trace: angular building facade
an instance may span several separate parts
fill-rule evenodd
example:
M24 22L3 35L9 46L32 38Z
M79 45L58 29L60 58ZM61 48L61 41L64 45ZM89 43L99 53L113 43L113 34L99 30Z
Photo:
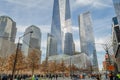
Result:
M15 42L16 32L17 30L16 26L16 22L11 19L10 17L6 16L0 16L0 56L5 57L15 52L15 50L16 46L14 42Z
M41 50L41 32L39 28L33 25L32 25L26 29L24 34L29 33L31 31L32 31L34 32L26 35L25 35L23 39L22 50L25 56L29 56L28 55L31 50L31 49L35 49L41 52L40 48Z
M72 34L71 29L71 22L70 7L69 0L54 0L53 12L52 21L51 30L51 34L56 38L57 44L57 54L64 54L64 50L65 48L69 48L70 50L70 47L74 47L72 45L68 47L66 47L64 46L69 44L65 43L65 34L69 32L70 33Z
M89 57L91 61L91 64L95 70L98 70L98 64L96 50L95 46L95 42L93 32L92 22L90 12L86 12L82 14L80 14L80 15L78 19L79 19L79 27L80 37L81 51L82 53L86 53Z
M53 35L52 36L49 32L47 35L47 53L46 51L47 57L57 55L57 44L56 40Z
M113 49L115 54L116 62L117 60L118 73L120 70L120 36L119 38L120 34L120 0L113 0L113 4L115 9L116 15L117 18L113 18L112 22L113 20L113 36L114 40L113 38L113 44L114 42ZM118 24L117 25L115 24L117 20ZM116 20L116 21L115 22L115 20Z
M113 49L115 57L116 58L114 66L116 71L118 71L116 72L120 71L120 43L119 45L120 41L120 28L118 22L118 18L117 17L113 17L112 20L112 37Z

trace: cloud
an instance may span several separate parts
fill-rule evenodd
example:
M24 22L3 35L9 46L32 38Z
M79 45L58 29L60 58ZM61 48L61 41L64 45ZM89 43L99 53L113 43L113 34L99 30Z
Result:
M96 51L99 52L104 51L104 49L102 45L103 43L104 45L105 38L95 38Z
M76 9L79 7L89 7L89 9L92 8L101 9L109 7L111 7L112 1L113 0L71 0L71 5L73 9L71 10Z
M47 2L43 0L6 0L7 2L15 4L19 6L23 6L27 8L34 8L34 7L43 9L46 8L50 8L47 6L50 6L53 1L54 0L49 0L51 1Z

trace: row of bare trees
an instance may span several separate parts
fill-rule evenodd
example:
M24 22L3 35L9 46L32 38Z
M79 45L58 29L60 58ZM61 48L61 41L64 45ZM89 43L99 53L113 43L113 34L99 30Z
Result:
M17 58L15 70L16 72L16 74L29 74L27 73L34 75L32 74L37 74L37 73L41 74L52 73L70 73L72 71L77 71L78 69L75 65L71 65L67 66L66 65L63 60L59 63L58 63L55 61L50 61L46 60L41 63L43 64L40 64L40 55L41 53L36 50L31 51L28 55L27 57L23 55L23 53L19 50L17 54ZM13 70L13 66L15 58L15 54L13 54L7 57L3 57L5 58L0 57L0 73L7 73L11 74L12 70Z
M59 63L58 63L55 61L50 61L46 63L46 61L44 61L41 65L41 70L40 68L41 72L48 73L56 74L57 73L66 73L70 74L70 72L74 72L79 70L74 64L70 65L71 64L67 65L65 64L63 60Z
M32 74L34 74L34 69L37 69L39 67L40 61L40 52L39 52L36 50L31 51L26 58L20 50L19 50L17 54L17 59L16 63L15 70L17 73L24 71L25 73L25 69L27 71L32 71ZM7 57L0 57L0 73L10 73L10 75L13 69L13 66L15 58L15 54L13 54Z

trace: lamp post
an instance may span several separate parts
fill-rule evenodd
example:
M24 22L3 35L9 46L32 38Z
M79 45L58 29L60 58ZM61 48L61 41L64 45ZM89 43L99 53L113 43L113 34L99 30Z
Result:
M16 50L15 59L14 60L12 73L12 79L14 79L14 75L16 66L17 60L18 51L19 51L20 39L26 35L30 33L30 36L33 32L34 31L29 31L29 32L20 37L19 38Z
M71 55L70 58L70 76L72 80L72 74L71 63Z

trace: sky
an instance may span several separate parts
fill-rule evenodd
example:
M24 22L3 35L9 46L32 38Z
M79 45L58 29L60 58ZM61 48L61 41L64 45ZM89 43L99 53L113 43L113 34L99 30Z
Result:
M24 34L25 29L31 25L35 25L41 29L42 35L41 45L42 55L42 59L43 61L46 55L47 32L48 33L50 32L52 19L53 5L54 0L0 0L0 16L6 15L7 16L11 17L16 23L17 31L17 35L16 42L18 41L18 37L19 37ZM71 15L72 25L72 29L75 45L76 51L80 51L80 46L78 20L78 16L82 13L89 11L91 12L92 21L93 25L93 29L95 38L95 43L105 43L109 40L112 33L112 26L111 28L112 23L112 19L115 15L115 13L113 5L112 0L70 0ZM105 51L101 44L96 44L97 55L100 69L102 68L102 62L104 59Z

